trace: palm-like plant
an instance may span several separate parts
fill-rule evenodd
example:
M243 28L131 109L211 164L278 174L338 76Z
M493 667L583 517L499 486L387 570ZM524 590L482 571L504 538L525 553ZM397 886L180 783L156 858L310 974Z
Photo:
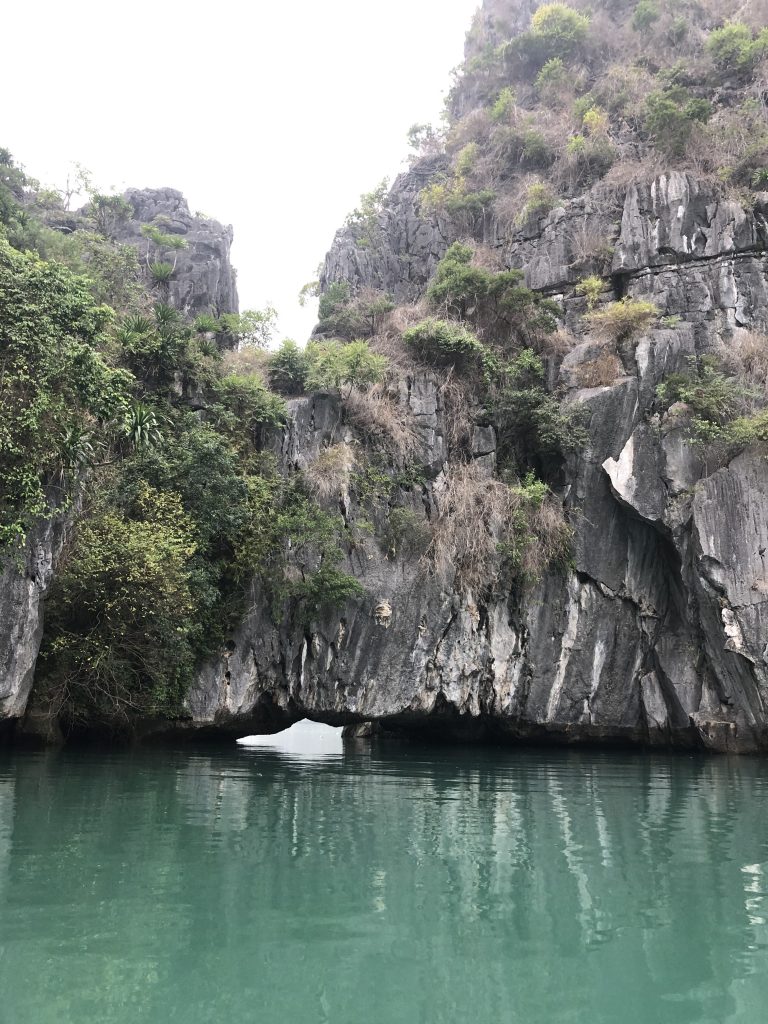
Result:
M125 411L122 422L122 434L132 448L139 450L160 446L163 441L161 417L147 404L139 400L135 400L129 404Z
M58 443L58 449L59 461L64 469L75 471L94 465L96 459L96 449L92 433L81 425L73 425L63 430Z

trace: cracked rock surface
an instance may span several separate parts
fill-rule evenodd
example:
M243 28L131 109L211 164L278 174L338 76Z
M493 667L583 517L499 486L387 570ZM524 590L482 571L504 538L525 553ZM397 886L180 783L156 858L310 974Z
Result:
M390 558L372 539L350 554L347 568L361 580L368 595L300 632L276 627L256 593L252 608L223 657L207 665L188 701L194 727L233 732L280 728L304 716L338 724L373 721L457 737L497 736L565 741L607 741L746 752L768 748L764 700L768 690L768 461L749 451L712 473L671 412L661 420L653 408L656 388L665 375L685 369L690 358L726 349L739 329L767 327L765 197L751 211L719 199L689 175L673 173L629 188L609 200L597 192L571 201L539 222L505 237L496 223L483 225L483 240L497 249L507 267L524 267L530 286L560 297L577 342L560 371L569 401L585 407L590 443L568 463L563 491L575 531L574 562L568 573L551 573L519 600L507 593L484 601L426 573L414 557ZM381 240L374 248L358 249L349 228L339 232L325 264L324 280L387 290L400 301L418 299L452 236L444 224L419 218L416 195L440 164L433 160L398 178L381 219ZM571 288L586 266L576 253L577 230L603 236L615 248L610 269L617 294L653 300L665 314L681 317L676 326L653 328L622 356L625 372L611 386L578 389L578 365L594 357L596 343L580 328L584 305ZM428 426L421 455L426 483L409 497L413 508L426 518L434 514L444 460L446 428L437 385L426 372L409 381L406 413ZM318 396L293 402L293 422L276 446L285 465L311 461L325 442L354 437L334 399ZM479 426L472 441L475 458L493 458L494 431Z

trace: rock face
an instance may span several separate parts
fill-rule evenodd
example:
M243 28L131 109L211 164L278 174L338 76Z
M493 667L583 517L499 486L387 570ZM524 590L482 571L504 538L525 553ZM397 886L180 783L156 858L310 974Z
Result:
M575 343L549 376L586 417L589 444L566 462L559 491L574 531L573 560L567 571L549 572L534 588L485 596L463 590L452 572L430 574L417 548L394 551L382 539L388 508L381 500L365 511L375 528L349 544L344 569L358 578L366 595L307 624L288 616L276 623L264 595L254 586L247 616L223 651L203 667L188 696L186 720L145 724L144 730L238 735L279 730L304 717L337 724L439 732L457 738L501 737L566 742L600 741L738 752L768 751L768 459L749 449L726 465L708 465L688 438L678 410L657 411L657 387L664 378L706 355L724 356L742 329L768 331L768 194L747 209L689 173L673 172L618 188L594 187L539 218L511 227L488 215L473 230L501 266L523 269L528 286L559 301ZM454 224L420 214L418 192L446 166L440 156L423 160L396 181L380 215L372 244L359 245L354 226L337 233L321 276L321 288L338 281L388 292L399 302L419 300L444 251L458 236ZM189 312L236 302L227 256L230 235L214 222L194 222L178 192L127 193L137 215L126 227L126 238L139 239L141 222L155 222L191 241L181 253L173 300ZM401 417L418 441L410 481L404 480L397 501L425 525L436 520L450 467L447 457L450 426L444 384L426 370L404 372L398 397ZM601 352L600 340L589 334L575 282L596 272L607 282L601 303L626 296L654 301L667 320L616 351L622 368L609 385L583 387L584 371ZM367 445L338 397L321 394L290 401L290 425L270 442L279 465L288 474L311 465L327 444ZM34 578L29 572L11 585L29 591L17 634L31 638L16 658L15 683L0 696L18 716L29 688L30 652L36 632ZM519 23L504 24L505 0L486 0L469 46L473 54L525 25L535 4L518 4ZM492 424L476 410L471 455L487 477L495 471L497 437ZM353 521L356 500L343 483L327 504ZM207 245L211 261L196 261Z
M35 667L43 630L43 600L53 577L55 562L64 540L67 522L59 518L41 524L31 533L24 551L18 560L6 561L0 573L0 734L14 725L24 714L33 684Z
M117 239L136 246L144 260L165 261L175 265L174 273L167 285L165 300L188 316L209 312L216 316L238 310L236 275L230 261L230 249L234 231L214 220L191 214L186 200L180 192L169 188L156 189L129 189L124 196L134 210L134 217L117 226ZM159 248L141 235L141 226L152 223L164 234L179 236L187 243L185 248L177 250Z
M568 465L563 491L575 530L575 563L567 574L551 573L521 599L508 595L486 603L427 573L416 555L393 558L370 538L350 554L348 567L366 587L367 597L305 629L275 625L255 593L251 612L221 659L207 666L188 700L192 727L236 733L279 729L305 715L332 723L378 721L389 727L438 731L454 737L502 736L572 742L601 740L743 752L768 749L764 701L768 691L768 460L749 451L713 472L689 443L673 411L663 419L654 411L655 389L665 374L686 368L689 358L726 349L741 327L766 328L765 205L759 198L754 211L722 201L686 174L671 174L630 187L610 205L599 193L583 196L506 239L490 224L486 236L509 266L523 267L532 286L562 297L568 322L581 338L560 369L570 400L587 410L590 442ZM584 306L570 286L583 272L573 251L580 237L600 237L614 247L612 270L615 294L650 298L680 323L651 330L623 355L625 373L611 385L582 390L574 383L580 363L593 358L596 344L580 327ZM420 222L414 203L417 182L412 172L398 180L382 223L381 249L357 251L347 231L339 233L326 263L325 279L389 289L402 298L417 298L448 240L437 224ZM427 521L439 508L447 425L438 383L425 372L403 384L403 414L420 432L424 484L406 493L409 506ZM291 427L275 446L286 470L311 462L325 443L356 439L337 400L319 395L293 402ZM479 434L476 456L493 461L493 430Z

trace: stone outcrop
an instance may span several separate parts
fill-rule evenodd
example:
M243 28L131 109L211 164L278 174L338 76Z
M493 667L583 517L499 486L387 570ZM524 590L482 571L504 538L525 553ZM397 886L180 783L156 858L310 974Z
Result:
M52 580L56 560L64 541L68 522L67 518L58 517L38 525L31 533L24 550L16 559L9 559L2 566L0 575L0 733L11 727L24 715L33 685L36 662L43 631L43 601Z
M713 472L690 443L674 409L662 419L655 409L656 387L666 374L685 369L689 359L727 348L739 328L766 326L765 228L762 196L752 211L722 200L687 174L672 174L628 188L612 209L594 193L566 204L535 225L504 239L492 224L487 236L509 266L525 267L530 285L562 297L568 323L580 338L560 370L569 400L587 410L590 444L569 462L562 492L575 529L574 565L567 574L551 573L520 600L509 594L486 601L426 572L416 556L392 559L371 537L350 553L348 567L366 587L367 598L304 629L274 624L258 596L226 654L206 667L189 699L190 727L237 733L282 727L306 715L332 723L379 722L388 728L431 729L456 737L500 736L561 741L615 741L742 752L766 749L768 550L768 461L749 451ZM614 294L649 298L680 322L651 330L622 354L625 373L609 386L581 390L575 382L579 364L593 358L596 344L582 329L583 300L573 295L575 254L569 249L575 225L613 245ZM401 298L417 298L448 239L437 224L418 224L413 173L398 180L383 220L383 250L358 252L346 232L339 233L326 263L326 280L347 279L355 286L389 287ZM425 374L410 379L402 395L404 417L429 426L420 454L426 482L406 498L425 521L436 514L443 470L445 421L437 382ZM286 469L311 462L324 443L355 439L337 402L327 396L294 401L292 425L277 447ZM487 458L492 431L477 446L476 455ZM409 267L398 286L397 263Z
M186 200L180 192L169 188L155 189L129 189L124 195L133 210L133 217L117 226L116 236L119 241L135 245L144 261L165 261L175 265L175 270L167 285L165 300L188 316L211 312L215 316L238 311L236 275L230 261L230 249L233 237L232 228L221 225L218 221L191 214ZM162 233L181 237L186 244L186 248L165 250L146 239L140 231L144 224L154 224Z
M574 531L573 560L566 570L550 571L534 586L473 594L452 573L433 574L417 549L394 552L383 540L387 501L364 510L374 527L349 543L344 568L361 582L366 595L306 624L288 613L278 622L257 585L249 596L248 613L226 647L202 669L187 698L186 719L142 724L144 733L241 734L279 730L304 717L348 726L351 731L413 730L460 738L496 737L562 742L613 742L734 752L768 751L768 459L749 449L725 464L710 465L688 438L684 409L660 410L656 390L663 379L707 355L725 356L740 330L768 330L768 194L746 207L690 173L676 171L621 187L596 186L523 224L502 223L490 212L474 226L475 239L491 250L499 266L523 269L528 286L559 301L574 342L563 359L550 358L549 379L583 415L589 442L564 465L557 489ZM422 214L418 193L447 167L444 156L423 159L396 180L365 245L359 245L359 228L348 225L336 234L321 276L322 289L335 282L387 292L401 304L421 299L440 258L462 232L447 219ZM125 228L126 238L139 242L141 222L159 222L163 231L183 233L191 245L180 254L173 299L183 310L224 309L236 299L227 261L229 234L214 222L194 222L177 192L127 193L137 215ZM418 441L412 484L404 481L396 501L426 526L437 518L450 464L444 387L435 374L410 369L400 381L399 412ZM653 301L665 317L638 339L618 345L620 371L608 385L583 387L583 371L603 349L584 319L586 301L573 286L592 272L606 280L602 303L627 296ZM311 465L325 446L345 442L361 450L371 441L355 430L338 395L319 394L290 401L290 424L268 442L286 475ZM510 23L508 1L486 0L468 47L471 57L525 26L535 3L520 3ZM497 436L492 423L476 408L470 454L488 477L495 472ZM327 502L352 524L361 511L349 487L342 486ZM22 680L10 702L19 715L29 684ZM465 102L475 103L471 78ZM211 260L197 264L207 244Z

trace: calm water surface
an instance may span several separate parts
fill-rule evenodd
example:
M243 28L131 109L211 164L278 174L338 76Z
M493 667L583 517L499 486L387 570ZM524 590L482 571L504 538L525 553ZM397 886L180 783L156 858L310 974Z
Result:
M768 833L766 767L764 761L560 752L394 748L340 752L335 746L307 754L260 745L199 754L187 752L0 754L0 1021L4 1024L207 1024L254 1021L260 1024L682 1024L761 1024L768 1019Z

